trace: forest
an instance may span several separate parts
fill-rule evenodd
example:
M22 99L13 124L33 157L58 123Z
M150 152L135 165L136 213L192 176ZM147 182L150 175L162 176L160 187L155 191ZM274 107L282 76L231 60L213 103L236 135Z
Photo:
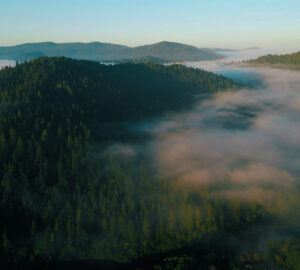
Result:
M129 160L116 157L103 150L113 140L136 139L119 129L117 124L124 122L136 122L189 108L197 100L222 91L237 91L242 86L229 79L200 69L187 68L181 65L161 65L156 63L104 65L95 62L59 57L42 57L0 71L0 228L0 267L25 266L64 269L267 269L300 269L300 241L293 239L272 239L257 248L261 233L279 219L277 215L256 202L245 202L234 199L222 199L211 196L209 188L184 185L177 179L161 178L143 156L132 164ZM118 123L108 132L105 128L109 123Z
M294 53L281 55L274 55L270 54L265 56L262 56L256 59L246 61L247 63L254 64L269 64L273 65L277 64L296 65L300 65L300 52L298 52Z

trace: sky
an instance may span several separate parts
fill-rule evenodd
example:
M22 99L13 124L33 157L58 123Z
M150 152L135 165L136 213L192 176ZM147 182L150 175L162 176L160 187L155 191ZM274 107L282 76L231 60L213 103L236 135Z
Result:
M106 42L135 46L154 43L161 41L174 41L193 45L199 47L245 48L253 46L264 48L284 48L295 49L300 48L300 0L294 0L83 0L0 0L0 46L7 46L30 42L52 41L57 42L91 42L95 41Z

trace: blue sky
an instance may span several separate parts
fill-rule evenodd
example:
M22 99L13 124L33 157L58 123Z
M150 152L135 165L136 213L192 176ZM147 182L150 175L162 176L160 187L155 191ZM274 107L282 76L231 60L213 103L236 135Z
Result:
M79 41L84 42L97 41L124 44L133 46L156 42L164 40L186 43L201 47L225 47L240 48L254 46L266 48L300 48L300 0L150 0L0 0L0 45L11 45L29 42L51 41L58 42L70 42Z

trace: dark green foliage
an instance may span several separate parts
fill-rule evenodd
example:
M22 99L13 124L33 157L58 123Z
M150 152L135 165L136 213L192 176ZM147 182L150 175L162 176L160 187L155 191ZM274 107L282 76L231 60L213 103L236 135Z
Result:
M1 100L0 137L0 264L48 263L85 261L112 260L101 265L119 266L116 261L127 262L128 269L141 268L147 259L158 269L192 269L214 265L228 269L231 262L237 265L239 255L247 249L235 244L237 239L251 235L250 240L256 243L259 229L269 223L271 216L258 204L245 204L235 201L217 200L209 197L209 191L193 187L183 187L178 179L160 179L140 161L130 166L126 160L118 160L99 153L98 144L103 144L105 139L100 124L104 122L143 119L172 110L185 108L193 102L194 96L237 87L231 80L204 71L187 68L180 65L164 66L155 64L139 65L132 64L107 66L93 62L72 60L65 58L42 58L0 71L0 96ZM280 258L278 265L292 269L298 250L296 246L290 248L291 254ZM265 259L271 261L279 248L275 244L274 251Z
M300 270L300 244L299 240L287 240L285 241L275 240L267 243L265 249L265 251L261 252L253 250L252 251L242 252L235 259L231 264L231 269L258 269L281 269Z
M262 56L256 59L247 61L247 63L256 64L281 64L296 65L300 65L300 52L296 52L296 53L281 55L271 55L271 54L264 56Z
M70 259L110 259L127 260L149 252L167 249L173 246L172 238L178 239L178 244L187 239L185 227L181 227L181 233L175 235L175 225L179 222L178 217L172 216L170 225L165 212L169 204L175 202L175 198L161 195L169 192L162 182L155 183L145 173L133 175L117 168L110 162L96 157L100 155L89 146L103 141L99 127L102 122L130 120L153 116L174 109L182 108L192 103L193 95L225 89L229 85L233 88L237 86L231 81L204 71L191 69L176 65L166 67L154 64L144 65L131 64L110 66L101 65L95 62L80 61L63 58L41 58L36 60L5 69L0 72L0 96L1 100L0 141L1 213L1 260L34 260L50 261L55 258L59 260ZM191 84L186 82L191 78L195 78ZM193 230L193 225L189 224L189 230ZM193 237L201 236L199 231ZM155 247L161 240L162 244Z
M165 62L176 61L191 61L212 60L224 58L224 57L210 49L201 49L188 45L171 42L162 42L154 44L136 47L133 48L121 45L106 43L95 42L91 43L59 43L46 42L42 43L31 43L8 47L0 47L0 59L13 59L18 61L29 60L36 56L36 57L45 56L61 56L70 57L78 59L84 59L104 61L118 61L126 59L139 59L145 57L159 58Z
M10 93L3 104L16 107L15 101L20 102L19 106L23 106L28 103L42 106L41 110L48 112L51 107L61 107L61 110L70 110L64 106L71 106L73 115L75 113L83 119L91 118L104 121L136 119L154 115L165 111L182 109L194 102L194 94L203 94L213 91L218 91L238 87L234 82L224 77L200 70L185 67L180 65L164 66L156 64L139 65L127 64L109 66L87 61L78 61L65 58L42 58L33 62L29 62L11 69L5 69L0 74L0 86L4 96ZM11 93L11 89L19 89Z

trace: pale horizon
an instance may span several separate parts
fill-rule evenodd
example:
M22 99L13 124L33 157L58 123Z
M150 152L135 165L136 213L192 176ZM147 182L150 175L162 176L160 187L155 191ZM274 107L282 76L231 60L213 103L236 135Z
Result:
M83 3L77 0L73 1L68 0L60 1L42 2L34 0L24 1L2 2L0 24L5 26L0 31L1 38L0 46L11 46L24 43L51 42L59 43L80 42L84 43L93 42L101 42L125 45L132 47L160 42L164 40L192 45L198 47L243 49L250 47L292 49L300 49L300 2L295 0L280 1L282 0L242 1L233 0L225 1L217 0L209 2L192 0L188 2L180 0L175 2L168 0L164 1L110 0L88 0Z

